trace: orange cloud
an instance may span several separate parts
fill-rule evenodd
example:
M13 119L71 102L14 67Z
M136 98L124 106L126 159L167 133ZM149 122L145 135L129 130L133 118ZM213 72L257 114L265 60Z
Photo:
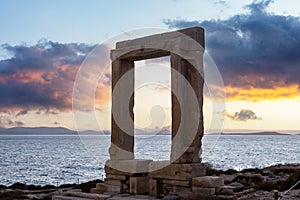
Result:
M109 102L111 102L111 86L106 84L100 83L98 86L95 97L96 108L101 111L102 110L106 107Z
M226 86L225 91L226 89L226 99L231 101L234 100L242 100L256 102L256 101L273 100L285 99L298 98L300 97L300 92L299 85L295 84L294 85L284 86L277 86L273 88L254 88L256 87L242 88L238 87Z

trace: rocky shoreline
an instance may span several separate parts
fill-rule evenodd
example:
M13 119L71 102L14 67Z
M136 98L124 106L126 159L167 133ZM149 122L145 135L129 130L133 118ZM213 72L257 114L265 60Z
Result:
M274 195L278 190L278 197L282 196L284 193L300 180L300 165L293 164L295 165L280 165L272 166L261 169L245 169L239 172L231 169L226 171L218 170L214 170L213 168L207 169L207 175L214 175L223 177L225 185L223 191L219 191L219 194L229 195L231 194L238 199L261 200L275 200ZM300 182L289 192L282 197L283 200L293 200L300 199Z
M282 200L295 200L300 199L300 183L296 185L293 189L284 195L283 194L300 180L300 164L291 164L289 165L280 165L272 166L261 169L247 169L240 171L232 170L232 169L224 171L214 169L210 166L207 167L207 175L214 176L219 176L224 178L225 185L218 191L219 199L256 200L275 200L274 195L277 195L275 191L278 191L278 197L283 195ZM71 196L76 193L86 193L83 195L90 196L86 199L101 199L100 196L85 194L90 192L90 189L95 187L97 183L104 182L101 180L95 180L80 184L68 184L57 187L52 185L41 186L31 185L27 185L20 183L16 183L10 186L6 186L0 185L0 200L21 199L48 200L53 199L56 195ZM147 199L145 195L142 195L145 197L130 197L130 199ZM166 199L176 199L176 195L171 195L164 198ZM110 199L110 197L116 198L115 194L109 194L106 199ZM117 199L128 199L128 196L121 196ZM154 199L149 197L148 199Z

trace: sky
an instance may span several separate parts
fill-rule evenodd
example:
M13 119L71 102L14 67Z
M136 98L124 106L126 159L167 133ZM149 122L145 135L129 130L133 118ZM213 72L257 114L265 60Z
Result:
M95 47L111 38L137 29L152 28L175 30L195 26L204 27L206 38L206 52L216 65L223 80L226 97L224 109L216 113L211 107L212 103L217 101L205 93L204 116L206 130L213 129L214 118L222 121L224 131L267 131L300 132L300 78L300 58L299 54L300 40L300 4L292 0L261 0L257 1L221 0L199 1L200 0L140 1L136 0L128 1L115 0L107 1L78 0L30 1L2 0L0 4L0 89L0 127L33 126L58 126L74 129L99 129L99 124L84 122L77 126L72 108L72 95L75 77L84 60ZM136 66L152 66L152 71L136 70L136 83L142 83L149 76L164 83L163 85L155 85L139 88L136 93L135 115L137 128L146 129L169 127L170 123L170 74L168 70L168 57L159 60L137 62ZM107 80L99 83L95 97L95 113L102 129L110 129L110 68L105 73ZM92 110L80 110L82 119ZM162 66L161 70L155 71L155 66Z

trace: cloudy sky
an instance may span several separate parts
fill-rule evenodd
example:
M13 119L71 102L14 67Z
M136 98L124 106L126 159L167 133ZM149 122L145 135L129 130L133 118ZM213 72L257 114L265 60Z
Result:
M206 119L210 119L222 114L225 130L271 130L297 132L300 128L300 58L299 54L300 42L300 4L292 0L257 1L219 0L201 1L197 0L143 1L134 0L130 1L80 1L27 1L5 0L0 2L0 80L0 127L29 126L60 126L75 129L72 108L72 92L75 78L79 68L86 57L96 46L108 40L112 37L132 30L152 27L173 30L195 26L204 27L206 32L206 51L218 68L224 82L226 98L224 111L208 113L211 99L206 96L205 113ZM135 108L137 119L137 127L142 128L166 127L170 126L170 104L169 91L157 86L139 89L136 95L137 101ZM103 129L109 129L110 119L110 70L106 69L107 82L100 83L95 96L95 105L97 118ZM92 123L82 123L79 129L96 129L100 127ZM139 65L166 65L166 59L145 63ZM150 74L137 71L137 82ZM169 85L169 76L166 70L162 79ZM210 120L206 122L206 128L210 127ZM151 112L155 112L151 123Z

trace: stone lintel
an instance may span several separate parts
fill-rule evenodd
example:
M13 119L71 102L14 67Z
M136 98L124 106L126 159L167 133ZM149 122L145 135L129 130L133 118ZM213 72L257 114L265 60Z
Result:
M178 52L185 51L184 55L187 57L192 54L193 51L199 51L199 46L195 45L196 40L203 48L200 50L202 54L204 51L204 29L199 27L193 27L187 29L159 34L138 38L131 40L123 41L116 43L116 49L111 50L111 58L113 61L117 59L124 59L132 61L154 58L166 56L170 55L171 52ZM190 59L195 59L194 57Z
M193 61L198 57L204 53L204 49L198 47L200 46L191 38L187 37L183 35L179 34L183 37L171 40L161 41L154 41L149 44L143 44L139 45L120 48L115 49L111 51L111 60L123 59L131 61L134 61L154 58L168 56L172 53L179 54L187 60Z
M111 58L112 60L119 59L125 59L131 61L135 61L149 59L153 58L162 57L170 55L170 53L166 51L152 48L146 47L143 46L145 45L140 45L142 46L138 46L126 48L116 49L111 51Z
M194 39L198 41L198 40L201 41L202 46L204 47L204 37L200 38L197 37L204 35L204 29L200 27L191 27L189 28L183 29L181 30L163 33L157 34L152 35L134 39L130 40L123 41L119 42L116 43L116 48L120 48L124 47L131 46L139 45L147 43L151 43L154 41L161 41L170 40L178 37L178 32L182 33L189 36Z

